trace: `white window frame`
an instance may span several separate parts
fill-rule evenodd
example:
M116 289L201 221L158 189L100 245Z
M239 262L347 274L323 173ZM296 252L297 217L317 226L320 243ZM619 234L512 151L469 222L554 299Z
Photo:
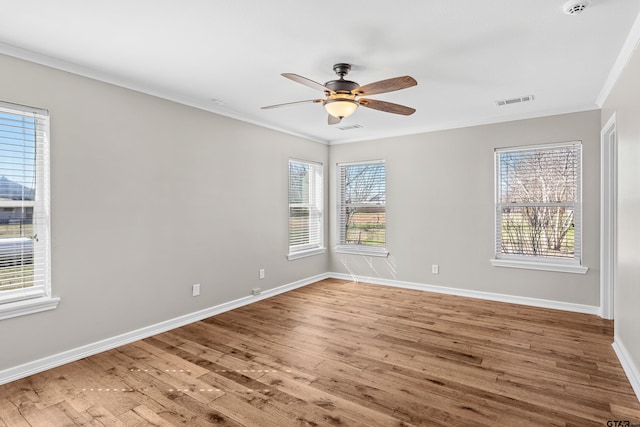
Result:
M581 141L572 141L570 142L521 146L495 149L494 161L495 181L494 189L495 215L495 239L494 244L495 258L490 260L494 267L518 268L584 274L588 271L588 267L582 265L582 148ZM521 152L560 148L579 147L577 190L577 202L565 205L573 207L574 212L574 259L562 258L508 254L503 254L501 248L502 244L501 239L502 233L501 228L502 220L501 216L502 208L510 204L500 203L499 197L500 179L500 153L506 153ZM546 205L543 203L537 203L535 205ZM552 204L553 207L559 204Z
M338 243L335 248L336 253L370 256L381 257L386 257L390 254L386 247L387 243L386 229L386 164L385 160L372 160L368 161L340 163L336 164L337 188L337 241ZM346 244L345 240L342 214L344 202L344 193L342 175L343 168L353 166L369 165L370 164L385 164L385 200L382 205L385 209L385 246L377 246L357 244Z
M0 201L0 207L33 206L34 227L33 246L34 257L33 264L41 269L42 278L36 286L21 289L0 291L0 320L44 311L56 308L61 298L51 296L51 263L50 220L50 181L49 132L49 114L47 110L4 102L0 102L0 112L23 116L33 117L37 120L36 131L36 184L34 201Z
M289 189L288 196L289 194L288 230L289 242L287 259L292 260L320 254L327 252L324 246L324 168L322 163L295 159L289 159L288 165ZM307 231L309 236L316 236L313 240L307 243L295 244L291 244L292 231L291 224L291 210L296 208L304 208L309 209L309 227ZM293 202L290 198L293 183L291 173L291 168L292 164L298 164L307 167L309 171L308 187L307 191L308 199L302 202Z

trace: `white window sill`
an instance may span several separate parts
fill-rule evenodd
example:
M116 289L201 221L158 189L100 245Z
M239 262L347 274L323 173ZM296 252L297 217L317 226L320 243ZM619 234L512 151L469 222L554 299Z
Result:
M322 247L321 248L317 248L301 251L290 253L286 256L288 260L293 260L302 258L326 253L326 248Z
M498 259L490 259L492 266L497 267L517 268L524 269L529 269L549 271L580 274L586 274L589 268L581 265L549 262L536 262L516 260Z
M335 249L336 253L369 256L382 257L386 257L390 254L387 249L382 247L372 247L360 245L344 245L342 246L337 246Z
M54 309L56 308L61 298L49 297L43 297L27 299L3 304L0 304L0 320L31 314Z

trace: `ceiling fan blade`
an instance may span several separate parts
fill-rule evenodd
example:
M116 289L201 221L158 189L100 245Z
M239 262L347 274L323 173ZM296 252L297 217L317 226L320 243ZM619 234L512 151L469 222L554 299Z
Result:
M334 93L333 91L323 85L319 83L309 79L293 73L281 73L282 76L312 88L326 92Z
M384 101L375 100L369 99L362 99L361 97L358 101L360 105L366 107L378 110L385 112L403 115L409 115L413 114L416 110L412 108L397 104Z
M417 81L413 77L407 76L402 76L371 83L353 90L352 93L361 96L367 96L375 94L391 92L411 87L417 85Z
M330 113L328 116L328 125L332 125L337 124L341 122L341 119L337 117L333 116Z
M309 100L292 102L273 105L261 107L261 109L270 109L284 107L298 104L311 103L318 103L323 101L323 99L315 99L313 100Z

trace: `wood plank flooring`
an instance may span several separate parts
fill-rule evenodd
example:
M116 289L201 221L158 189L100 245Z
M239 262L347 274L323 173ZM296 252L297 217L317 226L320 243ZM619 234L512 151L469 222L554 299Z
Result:
M612 349L612 322L594 316L337 280L327 280L17 381L0 386L0 426L144 426L148 425L307 426L606 426L608 420L628 420L631 425L640 423L640 405Z

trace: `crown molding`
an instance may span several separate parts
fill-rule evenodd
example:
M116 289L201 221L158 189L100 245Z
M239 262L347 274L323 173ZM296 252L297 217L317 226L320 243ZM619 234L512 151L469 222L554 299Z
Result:
M640 41L640 13L636 18L626 39L614 63L596 100L597 107L602 108L611 91L637 48Z

